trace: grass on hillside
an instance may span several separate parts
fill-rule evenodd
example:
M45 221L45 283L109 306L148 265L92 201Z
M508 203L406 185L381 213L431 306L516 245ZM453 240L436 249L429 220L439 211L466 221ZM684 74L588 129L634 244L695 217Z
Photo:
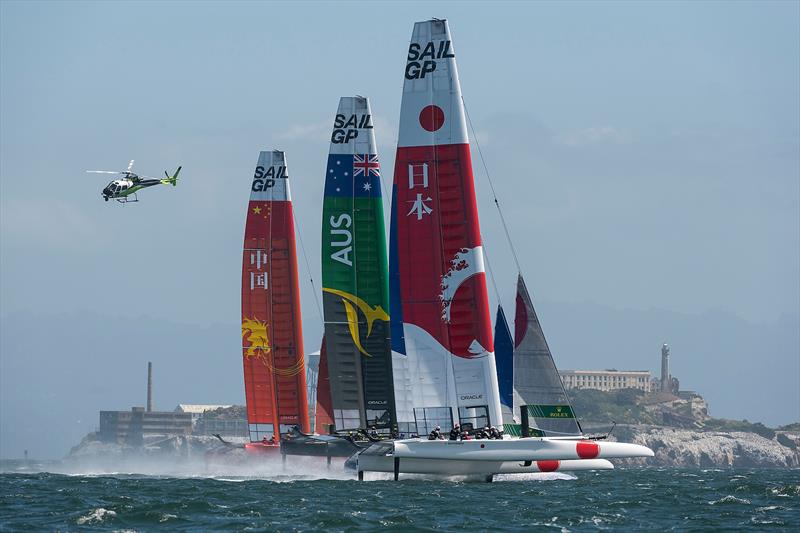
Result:
M581 422L596 423L610 423L614 421L621 424L643 424L682 427L686 427L670 421L682 418L686 420L692 418L691 408L687 403L672 408L668 408L668 412L679 417L666 417L657 411L648 411L644 405L654 397L638 389L623 389L607 392L591 389L570 389L568 393L575 412ZM703 421L703 430L720 431L739 431L755 433L769 439L775 438L775 430L759 422L753 423L746 420L732 420L711 418ZM780 428L792 430L795 425L800 431L800 423Z

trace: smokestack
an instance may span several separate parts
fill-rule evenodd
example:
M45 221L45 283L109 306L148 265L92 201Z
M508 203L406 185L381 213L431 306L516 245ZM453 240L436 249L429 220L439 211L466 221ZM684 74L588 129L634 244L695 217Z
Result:
M153 409L152 396L152 362L148 362L147 387L147 404L146 411L151 413Z
M663 392L671 392L671 387L669 369L669 360L670 350L668 345L664 343L661 351L662 355L661 360L661 384L660 390Z

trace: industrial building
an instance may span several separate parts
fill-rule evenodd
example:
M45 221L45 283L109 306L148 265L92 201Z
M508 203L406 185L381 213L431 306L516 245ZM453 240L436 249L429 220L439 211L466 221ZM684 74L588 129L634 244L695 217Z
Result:
M218 435L225 437L243 437L248 436L246 416L244 408L240 406L200 404L180 404L175 408L175 412L190 413L192 417L193 427L192 434L209 436Z
M245 407L241 406L206 404L180 404L172 411L154 411L153 406L153 380L152 363L148 362L147 377L147 407L133 407L128 411L99 411L99 438L103 441L140 445L146 435L158 435L173 436L196 435L231 437L248 437L248 426ZM316 389L320 355L320 351L306 355L306 372L308 399L311 418L311 427L314 428L314 417L316 405Z
M144 435L192 435L192 415L188 413L183 413L171 411L162 412L156 411L146 411L144 407L134 407L129 411L99 411L99 436L101 441L134 444L140 444Z

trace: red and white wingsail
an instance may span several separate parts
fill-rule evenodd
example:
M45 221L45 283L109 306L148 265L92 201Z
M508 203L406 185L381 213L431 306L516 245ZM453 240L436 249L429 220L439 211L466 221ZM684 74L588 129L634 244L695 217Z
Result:
M476 426L502 423L481 239L474 187L469 143L453 44L446 20L431 20L415 24L407 56L393 188L390 279L393 360L399 422L416 422L417 431L424 434L437 424L445 427L455 422L468 422Z
M251 442L278 442L279 436L297 424L304 431L309 431L309 416L308 412L294 223L287 169L284 153L280 151L265 151L260 153L251 185L251 190L246 219L242 269L242 347L248 422Z

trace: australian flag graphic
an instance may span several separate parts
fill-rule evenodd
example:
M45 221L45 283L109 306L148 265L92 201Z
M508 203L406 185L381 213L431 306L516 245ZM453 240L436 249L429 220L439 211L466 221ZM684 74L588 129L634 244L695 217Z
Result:
M377 154L352 154L338 155L330 154L328 160L328 166L326 178L325 197L348 197L381 198L380 168Z

